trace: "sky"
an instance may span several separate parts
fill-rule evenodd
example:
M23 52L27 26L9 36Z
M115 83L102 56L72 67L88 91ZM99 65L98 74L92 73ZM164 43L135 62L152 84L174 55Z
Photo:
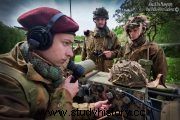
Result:
M79 35L83 35L83 31L88 29L90 30L94 30L95 24L93 21L93 14L92 14L95 9L99 7L105 7L109 12L109 19L107 22L107 24L110 29L114 28L120 24L116 22L114 16L113 18L113 13L114 15L116 9L118 9L123 1L124 0L71 0L71 4L72 18L78 23L80 27L78 32L75 34ZM32 9L42 6L51 7L59 10L65 14L69 16L70 16L70 0L0 0L0 21L1 21L5 24L12 27L14 26L18 26L18 27L22 26L17 22L18 15L19 16L25 12L26 12Z

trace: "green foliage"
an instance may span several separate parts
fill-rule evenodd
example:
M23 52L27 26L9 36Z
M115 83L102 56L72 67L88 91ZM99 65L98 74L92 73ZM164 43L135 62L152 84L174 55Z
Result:
M180 58L168 58L167 56L168 68L168 74L166 80L166 82L171 83L176 83L180 84L180 74L179 76L180 70Z
M125 43L126 43L128 39L126 33L123 28L122 26L118 26L114 29L113 30L113 31L117 36L121 44L121 45L125 45Z
M169 8L174 8L178 6L179 2L179 0L124 0L119 9L116 10L114 16L118 19L116 19L118 23L123 22L123 23L127 22L128 18L133 16L137 16L138 15L143 14L149 17L150 23L148 34L149 39L152 40L156 40L160 42L165 42L178 41L180 37L178 36L180 31L178 26L180 26L180 21L179 23L180 17L180 12L170 11L166 11L169 7L166 7L161 4L168 4L173 5ZM152 8L154 8L158 9L160 5L161 8L164 8L164 11L153 10ZM157 39L155 39L155 36L158 35Z
M81 55L76 55L75 58L75 62L80 62L81 60Z
M179 22L174 21L170 21L168 22L162 26L159 25L158 28L157 34L155 38L155 40L159 43L178 43L180 39L180 26Z
M79 35L75 36L75 39L73 45L73 49L77 47L76 46L78 45L79 42L81 47L83 44L84 38L86 37L82 36L77 36Z
M16 28L10 27L9 27L5 25L1 22L0 23L0 35L1 33L0 38L0 46L1 44L0 50L0 54L5 53L11 50L17 42L24 40L25 36L23 31Z
M123 27L119 27L117 26L114 30L113 28L113 33L114 31L116 35L118 35L122 34L124 30L123 31Z
M75 39L81 41L85 40L84 39L84 36L77 36L79 35L75 36Z
M179 58L180 58L180 52L179 54L180 48L180 44L178 45L170 45L172 44L169 45L161 46L163 49L166 56L166 57ZM161 44L160 43L160 45L161 45Z
M173 7L175 7L179 5L178 0L124 0L124 1L121 5L119 9L116 10L114 16L118 17L117 18L117 22L126 22L130 16L135 16L141 14L143 14L149 16L150 20L154 23L158 24L165 23L169 21L169 19L173 19L178 21L178 17L179 13L174 11L170 11L168 12L164 10L165 11L160 11L151 9L149 9L153 7L155 8L159 6L157 5L163 3L165 4L172 3ZM162 5L161 6L162 8Z

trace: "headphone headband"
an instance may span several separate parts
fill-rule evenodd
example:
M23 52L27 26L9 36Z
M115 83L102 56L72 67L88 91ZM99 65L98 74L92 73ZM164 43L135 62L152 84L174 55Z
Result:
M27 39L30 46L31 47L34 49L41 50L45 50L49 48L52 44L53 40L53 36L50 31L55 23L57 23L55 22L63 16L65 15L62 13L58 13L56 14L51 18L46 26L46 27L41 26L37 26L33 27L29 32L28 30Z
M50 30L58 19L59 19L63 16L66 16L62 13L59 13L55 15L51 18L46 27L46 31L49 32Z

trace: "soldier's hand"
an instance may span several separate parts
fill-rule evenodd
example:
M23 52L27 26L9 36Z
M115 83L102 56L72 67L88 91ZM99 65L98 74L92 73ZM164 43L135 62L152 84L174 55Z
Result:
M99 101L95 103L95 110L99 111L107 111L111 105L112 104L108 104L108 100L103 100L105 101ZM103 112L98 113L97 111L96 113L97 118L98 117L102 117L104 115ZM104 112L104 113L105 113L106 112Z
M71 80L73 76L71 74L65 81L62 87L69 91L69 93L70 93L72 98L76 95L79 90L78 84L78 80L74 83L70 83Z
M111 58L112 56L112 51L104 51L103 53L106 57L107 58Z

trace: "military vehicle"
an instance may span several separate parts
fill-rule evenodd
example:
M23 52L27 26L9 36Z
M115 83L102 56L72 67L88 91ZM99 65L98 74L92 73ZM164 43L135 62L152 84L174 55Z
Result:
M76 64L72 64L68 67L73 71L73 76L75 76L74 80L78 79L81 86L79 91L77 95L74 99L75 102L81 103L85 102L89 102L89 103L108 99L108 102L112 105L110 109L106 112L105 116L98 119L99 120L103 119L116 120L138 120L179 120L180 118L179 109L180 111L180 88L177 86L173 86L167 85L167 89L159 85L155 87L149 88L145 86L133 87L129 87L125 82L120 84L116 84L116 83L109 80L110 76L113 77L108 73L95 70L95 65L92 60L87 60ZM138 79L140 78L135 78Z

